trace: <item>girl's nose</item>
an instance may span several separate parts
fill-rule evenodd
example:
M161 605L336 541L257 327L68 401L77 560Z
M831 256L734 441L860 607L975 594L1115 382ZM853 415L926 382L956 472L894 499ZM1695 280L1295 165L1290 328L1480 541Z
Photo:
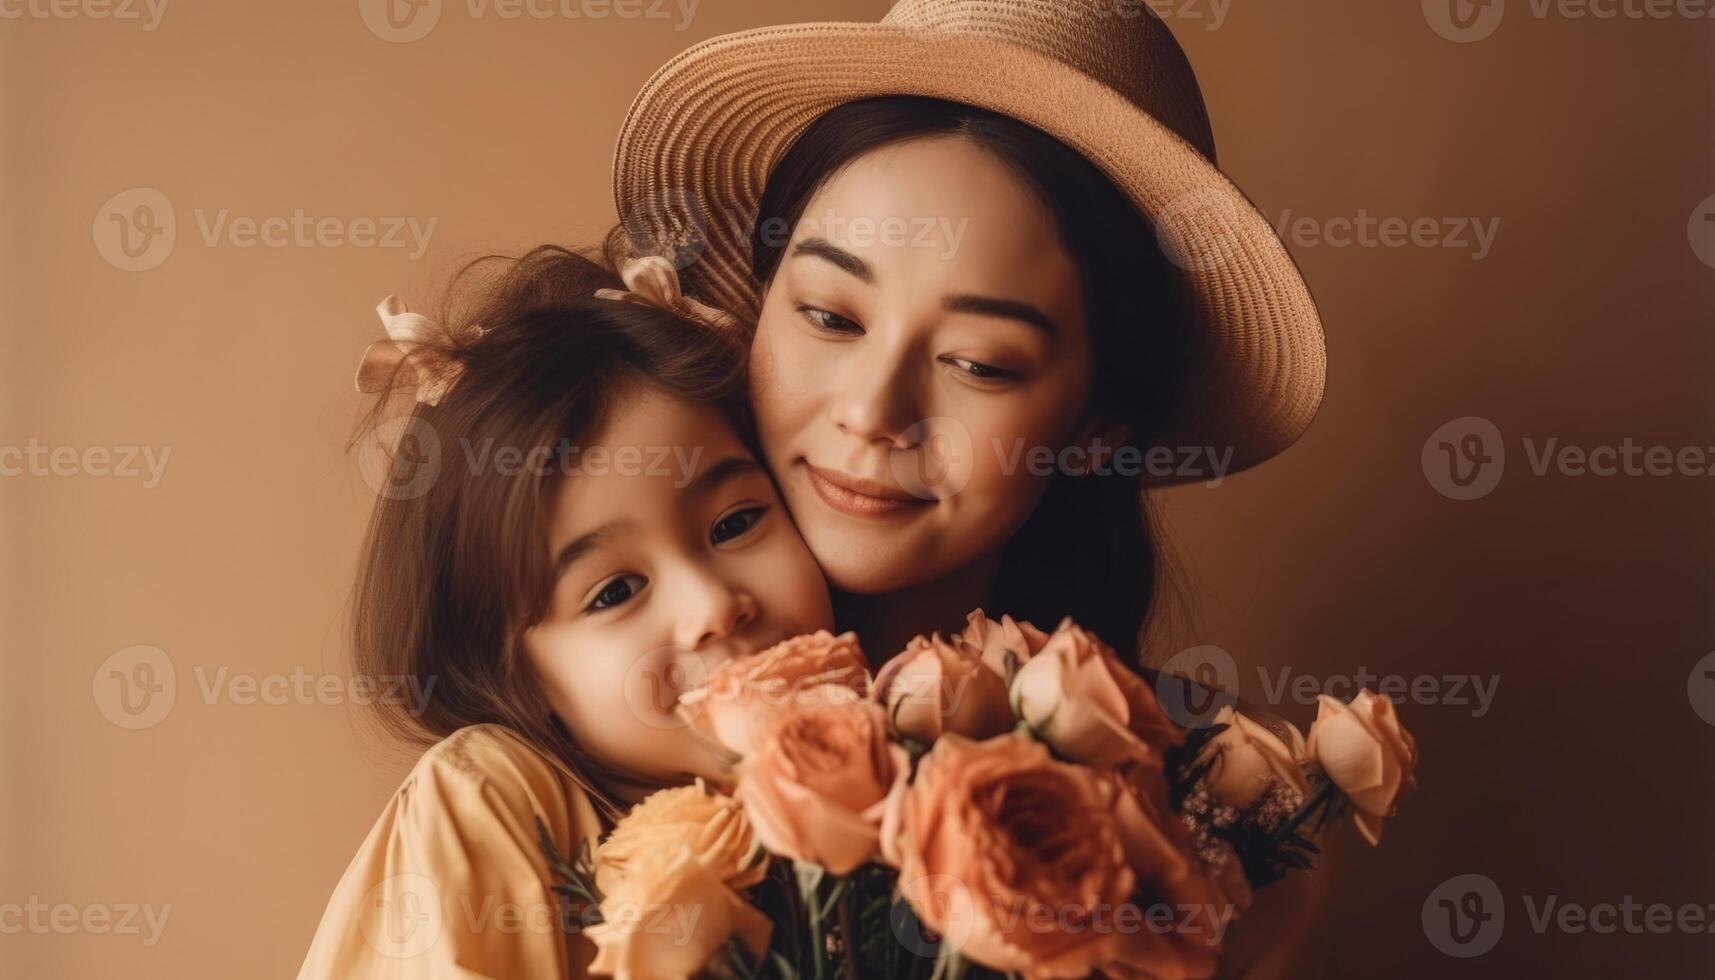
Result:
M755 620L759 612L758 605L750 593L706 572L700 572L692 577L686 592L678 625L677 645L696 652L702 652L734 636Z
M828 403L830 420L840 431L865 441L886 441L895 448L909 448L899 444L902 434L922 418L914 397L912 372L906 360L909 351L890 350L879 341L871 340L864 345L869 349L861 356L852 358L845 373L837 382L838 390L831 392Z

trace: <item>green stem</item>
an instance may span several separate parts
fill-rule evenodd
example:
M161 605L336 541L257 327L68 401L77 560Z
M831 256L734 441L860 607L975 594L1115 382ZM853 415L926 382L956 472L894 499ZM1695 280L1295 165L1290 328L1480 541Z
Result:
M846 980L858 980L857 961L859 942L853 927L853 917L851 913L852 894L855 890L848 887L838 903L839 925L844 953L842 973Z

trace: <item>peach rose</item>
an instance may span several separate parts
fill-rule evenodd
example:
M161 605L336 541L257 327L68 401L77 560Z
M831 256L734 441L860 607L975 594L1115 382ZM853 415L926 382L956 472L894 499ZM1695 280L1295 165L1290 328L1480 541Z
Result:
M1004 679L987 667L976 649L945 640L939 634L913 639L904 651L889 660L876 677L875 694L897 733L923 743L933 743L945 730L979 739L1009 731L1015 724Z
M1210 766L1202 785L1216 801L1227 806L1241 809L1251 806L1276 786L1296 792L1295 810L1308 794L1308 784L1300 764L1307 754L1304 739L1291 725L1283 723L1286 741L1259 723L1227 706L1216 715L1214 723L1228 727L1208 742L1197 760Z
M999 622L987 618L981 608L968 614L967 625L958 638L961 643L975 652L988 667L1004 680L1007 676L1006 666L1007 652L1012 653L1020 667L1045 645L1049 636L1027 621L1016 621L1005 614Z
M728 796L709 790L701 778L694 785L658 790L630 809L595 851L595 874L597 886L604 895L616 891L629 866L645 855L686 845L730 888L738 892L760 883L767 871L766 856L739 802Z
M705 684L679 697L680 714L697 730L742 756L749 754L759 731L790 706L855 703L868 697L872 688L869 667L854 632L836 636L824 630L789 639L757 655L730 661L714 672Z
M1085 976L1099 968L1119 976L1142 975L1126 971L1158 968L1160 977L1202 976L1214 967L1215 955L1201 935L1188 941L1164 926L1152 928L1136 898L1142 895L1151 903L1210 898L1217 894L1175 842L1176 828L1161 824L1152 808L1140 804L1110 775L1055 759L1040 741L1011 734L977 742L949 733L922 758L910 788L889 802L883 834L883 853L899 870L899 890L925 925L974 963L1035 978Z
M703 970L735 934L756 958L765 953L773 926L763 913L746 903L686 844L639 852L601 900L602 922L584 930L598 951L589 969L592 974L627 979L689 978Z
M755 751L737 765L737 794L760 841L770 852L791 859L819 864L835 875L846 875L876 855L886 799L903 791L910 774L910 758L904 748L889 741L886 719L879 704L867 703L800 706L787 709L759 734Z
M1178 745L1184 736L1162 710L1148 684L1125 666L1105 643L1067 618L1018 672L1010 691L1014 713L1066 758L1100 767L1111 767L1129 758L1137 758Z
M1414 738L1400 724L1392 701L1364 689L1348 706L1326 695L1319 697L1319 711L1308 738L1308 751L1330 779L1350 800L1354 809L1354 822L1362 835L1372 846L1379 843L1384 818L1393 816L1397 803L1414 791L1418 754Z

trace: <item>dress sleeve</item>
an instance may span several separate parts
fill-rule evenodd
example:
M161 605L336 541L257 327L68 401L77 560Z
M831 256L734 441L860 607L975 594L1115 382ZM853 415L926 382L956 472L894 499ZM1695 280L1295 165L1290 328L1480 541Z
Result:
M480 726L458 731L428 751L394 795L335 889L299 975L300 980L392 978L585 978L596 949L585 937L561 929L561 906L539 840L537 817L547 826L561 854L575 853L582 841L598 839L602 825L588 797L549 760L503 728Z

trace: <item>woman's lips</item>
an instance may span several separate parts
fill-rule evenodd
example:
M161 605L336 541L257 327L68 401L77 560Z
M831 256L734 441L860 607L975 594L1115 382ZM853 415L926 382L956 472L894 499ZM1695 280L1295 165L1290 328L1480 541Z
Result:
M832 509L851 516L865 518L880 518L893 516L934 503L896 488L836 471L821 469L805 462L809 482L823 501Z

